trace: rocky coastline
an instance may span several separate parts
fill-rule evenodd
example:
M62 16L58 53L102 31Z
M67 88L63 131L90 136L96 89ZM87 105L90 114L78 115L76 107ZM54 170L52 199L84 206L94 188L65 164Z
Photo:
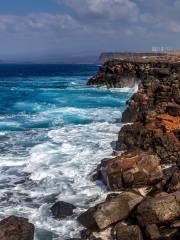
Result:
M122 121L124 124L119 133L118 139L114 153L114 157L110 159L103 159L97 168L92 178L94 181L99 180L103 182L110 191L105 201L88 209L88 210L77 217L77 221L86 229L80 232L81 237L72 240L103 240L107 239L116 240L175 240L180 239L180 62L171 60L148 59L122 60L115 59L105 62L96 75L89 80L88 85L95 86L104 86L114 88L132 87L138 83L138 90L127 103L127 107L122 116ZM12 216L0 222L0 240L33 240L34 236L34 225L29 223L27 219ZM76 207L71 204L63 202L56 202L51 209L52 214L56 219L60 220L72 215Z
M138 240L147 239L180 239L180 128L180 62L167 60L138 59L133 61L132 60L109 60L102 66L97 74L89 80L88 85L112 87L131 87L138 82L138 91L131 98L128 102L128 106L122 116L122 122L126 124L120 130L116 147L114 158L108 159L104 159L98 166L94 178L103 181L112 193L107 198L105 202L95 206L84 213L78 218L79 222L91 231L102 231L109 228L111 233L110 238L114 240L127 239Z

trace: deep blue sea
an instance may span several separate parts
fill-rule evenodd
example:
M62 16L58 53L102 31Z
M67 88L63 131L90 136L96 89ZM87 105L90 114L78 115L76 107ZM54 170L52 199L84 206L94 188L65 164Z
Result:
M135 89L111 89L87 87L86 82L98 69L98 65L0 65L0 220L12 214L29 218L36 226L36 240L63 240L69 237L76 237L81 228L74 219L78 214L105 197L106 191L100 183L90 182L90 174L96 167L100 160L111 156L118 132L121 126L121 113L125 109L127 100ZM51 215L50 208L58 200L63 200L74 204L78 207L73 217L60 221L55 220Z

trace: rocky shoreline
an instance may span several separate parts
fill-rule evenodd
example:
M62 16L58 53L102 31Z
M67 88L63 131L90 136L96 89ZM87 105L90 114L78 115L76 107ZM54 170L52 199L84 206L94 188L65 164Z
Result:
M139 87L137 93L134 94L128 102L128 106L122 116L122 121L124 125L120 131L113 158L109 159L103 159L97 167L95 174L92 177L93 180L100 180L106 185L110 192L105 201L97 205L92 207L77 217L77 221L86 228L80 233L81 237L73 240L103 240L107 239L118 240L156 240L164 239L171 240L180 239L180 62L167 60L144 59L126 60L116 60L106 61L97 74L89 80L88 85L95 86L117 87L119 88L128 87L132 87L137 83ZM33 240L34 236L34 226L26 219L12 216L0 222L0 240ZM60 220L72 215L76 207L71 204L63 202L56 202L50 209L54 217Z
M163 60L141 60L136 61L122 60L113 60L106 62L95 76L90 79L88 85L115 87L131 87L137 82L139 86L138 92L134 94L128 102L128 106L122 117L122 122L131 124L124 125L120 131L115 151L115 157L111 159L104 159L97 168L94 178L101 180L106 184L109 190L116 192L108 196L106 201L90 209L78 218L79 222L92 231L101 231L108 228L111 228L111 239L117 240L122 239L180 239L180 143L180 62L176 62ZM119 194L118 191L124 191Z

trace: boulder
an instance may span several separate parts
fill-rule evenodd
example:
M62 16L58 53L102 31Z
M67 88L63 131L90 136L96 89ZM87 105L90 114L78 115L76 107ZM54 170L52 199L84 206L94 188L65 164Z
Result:
M155 155L140 151L140 152L135 151L129 154L125 154L119 157L107 160L101 162L101 166L97 168L100 172L101 177L105 184L112 190L120 190L126 188L139 187L143 187L149 185L153 185L158 182L162 180L163 176L162 169L160 163L160 159Z
M153 240L174 240L179 239L178 237L179 233L178 235L178 229L176 228L170 228L166 226L163 226L159 227L155 224L151 224L146 226L146 235L148 239Z
M73 215L73 211L77 208L75 206L69 203L63 202L64 201L60 201L56 202L51 208L51 211L54 218L59 219L63 219L69 216Z
M113 240L143 240L142 232L141 231L139 227L140 226L134 225L123 225L122 223L118 223L112 230L112 236Z
M179 194L180 193L177 192L170 194L165 194L157 196L153 198L148 198L139 205L137 209L137 217L138 221L141 226L152 224L169 224L176 220L180 217L180 201Z
M14 216L11 216L5 219L0 222L0 239L3 240L33 240L34 238L34 225L28 222L28 219L23 218Z
M117 197L111 198L109 200L99 204L94 207L92 207L85 212L80 215L77 220L84 226L92 231L95 231L102 230L113 224L117 223L117 222L127 218L131 212L136 206L138 204L144 199L141 195L131 192L124 192L120 194Z

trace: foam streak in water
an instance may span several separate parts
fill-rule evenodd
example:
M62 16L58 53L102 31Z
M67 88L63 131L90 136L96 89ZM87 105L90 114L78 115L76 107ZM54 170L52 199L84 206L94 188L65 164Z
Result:
M10 70L12 76L7 75L2 78L0 74L0 87L2 91L0 103L0 219L12 214L28 217L36 226L36 240L64 239L78 236L78 231L81 227L75 222L75 217L90 206L102 200L106 195L106 190L104 186L92 182L89 175L96 167L101 160L106 157L111 157L114 143L121 125L120 121L121 113L125 107L125 103L135 89L124 89L86 88L86 80L97 70L97 66L88 65L82 66L62 66L56 66L36 67L32 66L27 69L19 66ZM50 208L58 199L72 203L78 207L74 216L62 221L55 220L51 215Z

